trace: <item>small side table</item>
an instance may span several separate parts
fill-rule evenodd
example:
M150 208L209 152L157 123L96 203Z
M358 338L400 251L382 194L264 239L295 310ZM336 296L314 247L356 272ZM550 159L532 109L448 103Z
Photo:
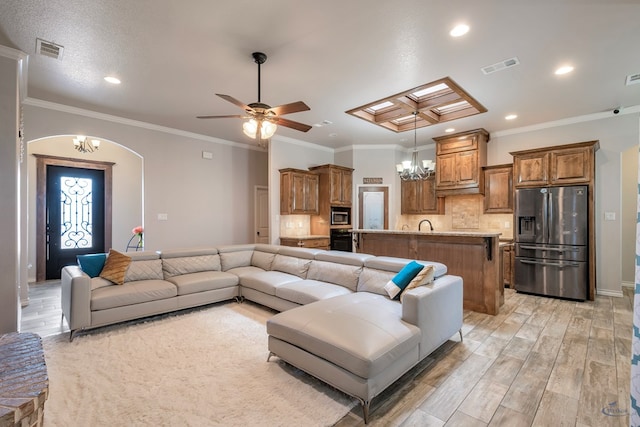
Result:
M49 384L41 338L35 333L9 333L0 336L0 427L9 427L20 426L39 427L43 425L44 411L44 404L48 397Z

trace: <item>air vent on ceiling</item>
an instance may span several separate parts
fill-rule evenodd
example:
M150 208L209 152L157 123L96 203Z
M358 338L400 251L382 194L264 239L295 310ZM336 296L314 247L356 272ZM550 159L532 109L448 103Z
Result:
M55 43L43 40L44 39L37 38L36 49L36 54L38 54L56 59L61 61L64 48L63 46L55 44Z
M518 65L520 63L517 57L513 57L488 66L483 67L481 68L482 72L486 75L499 71L504 70L504 69Z
M640 73L636 73L638 74L628 75L626 78L626 85L636 84L640 83Z

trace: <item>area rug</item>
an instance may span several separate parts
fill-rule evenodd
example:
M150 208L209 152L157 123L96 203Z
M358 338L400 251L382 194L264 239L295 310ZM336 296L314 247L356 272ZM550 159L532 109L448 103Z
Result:
M251 303L224 303L184 314L163 317L140 323L119 325L79 335L70 344L68 334L47 337L43 341L50 382L50 394L45 406L45 427L66 426L329 426L340 420L357 402L348 396L275 358L268 362L266 322L274 313Z

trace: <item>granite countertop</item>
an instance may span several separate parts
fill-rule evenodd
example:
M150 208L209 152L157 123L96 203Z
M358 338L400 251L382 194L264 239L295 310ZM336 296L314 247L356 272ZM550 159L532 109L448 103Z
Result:
M427 231L405 230L385 230L363 229L352 229L351 231L355 233L367 233L390 234L424 235L441 236L477 237L498 237L502 234L498 232L483 232L461 231Z

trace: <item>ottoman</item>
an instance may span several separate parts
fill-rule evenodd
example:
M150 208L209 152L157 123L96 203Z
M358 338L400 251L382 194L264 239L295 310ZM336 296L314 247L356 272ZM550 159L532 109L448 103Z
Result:
M274 355L359 400L362 405L364 420L367 424L371 400L419 362L419 346L421 335L419 328L402 320L402 307L399 302L390 300L382 295L364 292L357 292L311 303L275 315L267 321L268 344L270 353L268 360Z

